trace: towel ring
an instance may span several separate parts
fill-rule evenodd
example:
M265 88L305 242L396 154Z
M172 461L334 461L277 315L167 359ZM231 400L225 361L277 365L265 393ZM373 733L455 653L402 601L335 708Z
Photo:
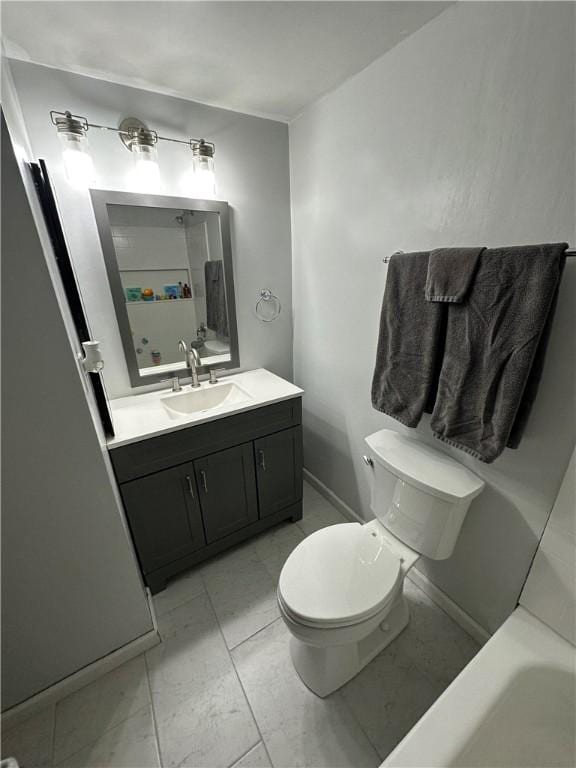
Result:
M267 289L261 289L260 296L255 305L255 311L258 318L264 322L271 322L277 318L280 315L282 308L280 300L273 294L271 290L266 288ZM266 317L266 314L271 308L271 315ZM265 313L265 308L267 308Z

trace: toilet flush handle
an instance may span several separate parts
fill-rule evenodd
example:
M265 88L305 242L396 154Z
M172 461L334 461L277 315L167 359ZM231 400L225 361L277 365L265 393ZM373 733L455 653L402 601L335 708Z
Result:
M366 455L363 455L363 460L367 466L373 467L373 459Z

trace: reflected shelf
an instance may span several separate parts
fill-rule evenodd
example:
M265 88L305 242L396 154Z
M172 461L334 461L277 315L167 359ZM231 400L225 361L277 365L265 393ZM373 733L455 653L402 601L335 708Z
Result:
M145 305L158 305L177 304L182 302L195 301L197 300L193 298L181 298L179 299L166 300L136 301L127 301L124 303L128 306Z

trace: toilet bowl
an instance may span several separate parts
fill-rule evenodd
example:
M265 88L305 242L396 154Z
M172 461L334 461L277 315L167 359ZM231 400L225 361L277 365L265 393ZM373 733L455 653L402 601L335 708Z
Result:
M347 682L400 634L409 622L409 612L403 593L404 577L422 554L435 559L444 559L451 554L469 505L485 486L482 480L450 457L419 442L388 430L383 430L365 439L370 452L365 458L370 473L371 505L377 519L365 524L352 522L327 527L308 536L290 554L281 572L277 592L280 613L291 635L290 648L293 664L304 683L320 697L326 696Z
M408 623L408 611L402 592L403 579L420 555L392 537L376 520L366 524L348 523L331 526L311 534L290 555L281 573L278 588L278 602L281 615L291 634L290 651L295 668L307 686L323 698L349 680L393 640Z

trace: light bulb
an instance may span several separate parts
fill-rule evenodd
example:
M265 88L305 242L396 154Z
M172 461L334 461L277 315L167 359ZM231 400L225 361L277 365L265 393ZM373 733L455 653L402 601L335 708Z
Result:
M192 163L192 167L187 175L186 180L187 193L191 197L202 199L214 199L216 196L216 188L213 153L214 155L214 145L205 143L203 140L198 142L194 142L191 146L193 154Z
M66 177L70 184L77 189L85 189L94 184L96 179L93 162L88 150L88 144L86 136L86 124L75 118L69 112L55 120L58 132L58 136L62 146L62 154Z
M70 184L77 189L87 188L94 184L95 180L94 166L90 155L85 152L70 148L63 150L63 159L65 167L66 176Z
M131 180L133 185L138 191L156 193L160 188L161 184L159 168L157 160L157 154L155 146L147 144L133 143L131 148L132 150L134 166L131 175Z

